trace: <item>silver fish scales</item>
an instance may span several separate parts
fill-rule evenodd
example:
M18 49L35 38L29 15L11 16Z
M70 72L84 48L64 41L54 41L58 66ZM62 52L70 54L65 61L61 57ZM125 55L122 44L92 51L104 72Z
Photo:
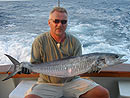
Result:
M71 77L79 75L85 73L100 72L102 68L109 66L118 65L116 64L121 64L126 61L127 61L127 59L123 59L121 58L125 55L110 53L89 53L91 54L86 54L81 56L65 58L65 59L58 60L46 63L36 64L32 64L28 62L22 62L20 63L15 59L9 55L5 54L12 62L14 65L12 66L15 66L14 72L11 74L6 78L2 81L9 79L10 78L18 72L22 70L22 67L28 68L29 70L33 72L45 74L51 76L60 77L62 78L67 77Z

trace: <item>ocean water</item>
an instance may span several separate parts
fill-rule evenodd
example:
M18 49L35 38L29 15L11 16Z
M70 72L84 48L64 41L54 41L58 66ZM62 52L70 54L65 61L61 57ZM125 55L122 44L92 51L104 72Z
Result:
M124 54L128 60L126 63L130 63L130 5L130 0L61 0L60 5L68 10L69 17L68 26L66 31L69 33L73 34L75 36L80 40L82 44L83 54L95 52L104 52L115 53ZM29 61L30 59L31 46L33 41L35 37L44 32L45 32L49 31L48 22L49 13L51 9L55 6L57 6L57 0L43 0L21 1L6 1L2 0L4 1L0 1L0 65L5 64L9 64L11 63L7 57L3 54L8 54L20 61Z

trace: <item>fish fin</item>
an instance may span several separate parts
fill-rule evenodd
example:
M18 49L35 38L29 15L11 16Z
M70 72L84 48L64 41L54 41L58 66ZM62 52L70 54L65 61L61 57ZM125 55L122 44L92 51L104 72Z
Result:
M2 80L3 81L7 80L16 74L20 71L21 71L20 64L17 60L9 55L5 54L11 61L11 62L14 64L10 66L7 72L8 73L13 66L14 68L14 70L9 76Z
M8 73L13 66L11 64L6 73Z
M16 74L18 74L16 73L20 71L15 71L12 73L4 79L2 81L8 80L9 79Z
M20 63L14 58L9 55L5 54L11 61L14 65L20 65Z

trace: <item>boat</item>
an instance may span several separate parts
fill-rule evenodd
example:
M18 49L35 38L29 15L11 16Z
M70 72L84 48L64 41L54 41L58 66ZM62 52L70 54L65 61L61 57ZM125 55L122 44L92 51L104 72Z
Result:
M130 84L130 64L119 64L121 65L109 67L102 69L103 70L99 73L89 73L91 74L86 73L79 75L83 78L87 78L89 77L96 82L109 90L110 94L110 98L120 98L120 91L119 82L122 81L129 81L129 86ZM12 72L10 72L7 74L6 72L8 69L10 65L0 65L0 98L9 98L9 94L18 86L21 81L25 80L30 81L28 80L35 81L36 81L39 75L38 73L26 74L17 74L10 79L6 80L7 81L2 81L2 79L6 78L4 77L8 77L6 76ZM14 68L10 69L13 70L13 69ZM128 96L127 98L129 98ZM130 88L129 89L130 91Z

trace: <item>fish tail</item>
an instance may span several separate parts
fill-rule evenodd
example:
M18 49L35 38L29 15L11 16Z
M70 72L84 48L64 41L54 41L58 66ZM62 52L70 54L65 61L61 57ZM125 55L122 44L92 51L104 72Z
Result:
M21 71L20 64L17 60L9 55L5 54L10 60L10 61L14 64L10 66L7 72L8 73L12 67L14 67L14 71L4 79L2 81L8 80L9 79L20 71ZM18 69L18 67L19 67L19 68Z

